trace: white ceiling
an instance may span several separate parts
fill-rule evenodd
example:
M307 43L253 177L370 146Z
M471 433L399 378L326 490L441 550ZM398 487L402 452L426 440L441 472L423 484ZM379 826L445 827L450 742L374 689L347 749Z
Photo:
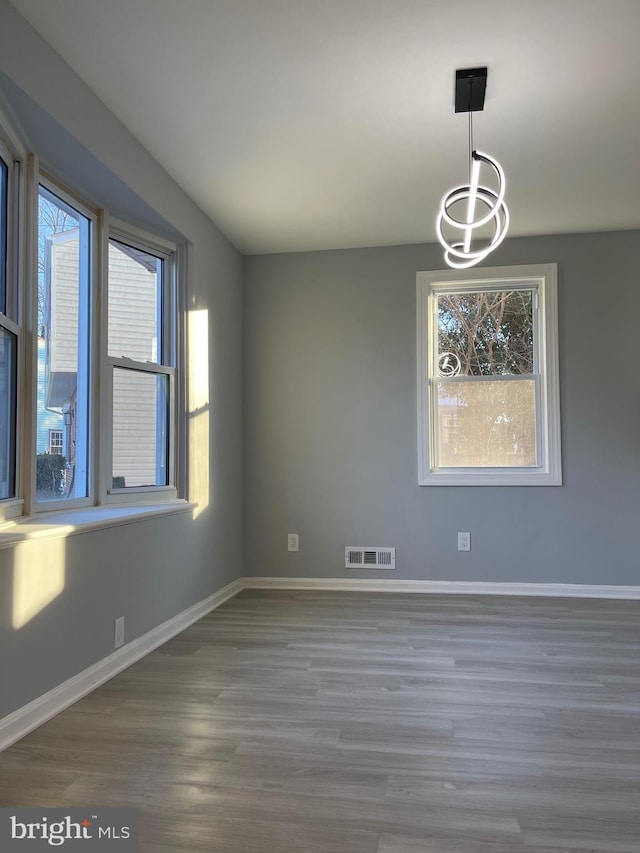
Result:
M467 177L467 115L453 113L454 69L484 64L489 67L485 110L474 118L476 146L498 158L506 171L512 236L640 227L640 0L138 0L11 0L22 13L236 245L245 253L433 242L436 208L444 192Z

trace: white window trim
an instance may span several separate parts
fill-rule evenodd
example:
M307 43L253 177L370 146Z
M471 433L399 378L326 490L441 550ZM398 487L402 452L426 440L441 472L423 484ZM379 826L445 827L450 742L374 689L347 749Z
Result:
M417 273L417 361L418 441L418 484L422 486L562 486L558 349L557 284L557 264L545 264L466 270L425 271ZM432 340L436 332L432 322L434 316L433 301L439 291L471 291L486 287L515 289L533 285L538 297L538 320L536 356L539 361L539 404L536 408L540 466L533 467L443 468L436 465L433 421L435 408L431 402L432 377L434 373Z
M80 198L42 170L36 168L34 177L33 222L32 245L30 252L37 258L38 234L38 203L40 186L73 208L91 223L89 269L88 366L89 393L87 419L87 495L83 497L38 502L36 490L35 435L37 421L37 337L37 261L35 261L32 276L33 297L32 302L31 339L31 402L34 431L32 441L26 450L30 455L30 461L25 469L30 472L29 492L31 497L25 504L29 515L90 507L96 505L97 481L98 472L93 463L95 450L98 445L96 425L97 366L95 339L97 331L96 320L97 290L99 274L98 263L98 253L100 221L99 211L90 207Z
M25 398L23 386L24 368L24 291L25 272L24 267L26 231L25 226L25 167L26 155L4 112L0 109L0 154L7 167L7 221L5 314L0 315L0 326L16 337L16 372L14 377L16 384L14 430L14 462L15 494L0 501L0 524L22 515L24 504L22 486L22 459L23 409Z

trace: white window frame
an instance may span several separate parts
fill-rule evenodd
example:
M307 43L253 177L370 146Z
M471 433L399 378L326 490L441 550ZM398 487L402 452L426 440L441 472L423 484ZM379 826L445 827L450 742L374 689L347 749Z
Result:
M178 417L178 402L176 369L178 352L177 329L179 247L174 243L112 218L104 228L103 262L102 335L102 373L103 403L102 422L106 443L102 450L101 491L100 499L102 504L164 503L178 498L176 453ZM168 484L112 488L113 446L113 377L116 368L138 371L148 375L167 375L169 379L169 396L167 466ZM110 356L108 352L108 296L109 242L110 238L160 258L163 262L162 326L162 351L159 362L139 362L129 358Z
M25 397L23 391L24 361L23 309L24 303L23 299L25 276L24 266L25 236L25 165L26 155L4 114L0 111L0 155L7 168L6 251L5 312L0 314L0 326L16 337L16 366L13 378L15 385L15 407L13 428L15 432L13 437L14 451L14 495L0 500L0 523L20 516L23 511L22 464L21 464L23 424L22 414Z
M465 270L422 271L417 274L417 323L418 483L422 486L562 486L558 349L557 286L557 264L545 264ZM534 377L536 381L536 425L538 466L527 467L439 467L438 460L435 386L437 358L437 297L438 293L492 291L530 289L536 294L534 301Z
M90 224L89 260L87 273L89 277L88 297L88 324L86 332L88 337L88 363L87 367L88 389L86 442L87 446L86 466L87 470L87 496L46 501L38 501L36 491L36 452L35 443L30 447L31 463L27 469L31 473L30 490L31 499L29 503L30 515L93 506L96 502L98 474L94 461L95 449L99 444L96 433L96 398L98 393L96 348L97 334L96 313L98 285L98 251L100 227L100 217L98 211L90 207L81 199L42 170L36 169L34 177L34 199L32 249L34 269L32 277L34 290L32 327L36 332L33 336L32 354L33 362L32 377L33 389L37 388L37 381L34 377L34 369L37 375L37 285L38 209L39 190L41 186L87 219ZM31 399L34 426L37 422L36 403L36 394L32 392Z

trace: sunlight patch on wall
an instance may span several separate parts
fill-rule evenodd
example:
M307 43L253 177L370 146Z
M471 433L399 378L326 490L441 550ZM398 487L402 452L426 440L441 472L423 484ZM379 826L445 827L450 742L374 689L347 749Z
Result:
M190 449L189 470L189 500L197 502L198 506L193 509L193 519L198 518L207 507L209 503L209 414L208 410L197 413L192 413L189 417L189 445Z
M13 609L12 622L14 630L20 629L44 609L62 593L65 587L66 565L66 542L64 538L55 538L39 544L22 543L16 546L14 554L13 585Z
M190 310L188 316L188 361L189 367L188 386L189 434L189 499L199 504L192 513L195 520L209 505L209 449L210 443L209 402L209 328L208 309Z

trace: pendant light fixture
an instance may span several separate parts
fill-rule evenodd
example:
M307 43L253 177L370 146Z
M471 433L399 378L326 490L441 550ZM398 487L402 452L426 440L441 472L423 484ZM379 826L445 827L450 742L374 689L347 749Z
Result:
M472 112L483 110L487 76L487 67L456 70L456 81L455 112L467 112L469 117L469 184L455 187L446 194L442 201L437 221L437 236L445 251L445 261L450 267L458 269L469 268L480 262L504 240L509 226L509 214L504 200L506 183L504 173L499 163L490 155L474 150ZM493 227L493 235L482 240L481 245L471 243L475 232L484 226ZM490 174L497 183L495 189L480 183L483 166L485 174Z

